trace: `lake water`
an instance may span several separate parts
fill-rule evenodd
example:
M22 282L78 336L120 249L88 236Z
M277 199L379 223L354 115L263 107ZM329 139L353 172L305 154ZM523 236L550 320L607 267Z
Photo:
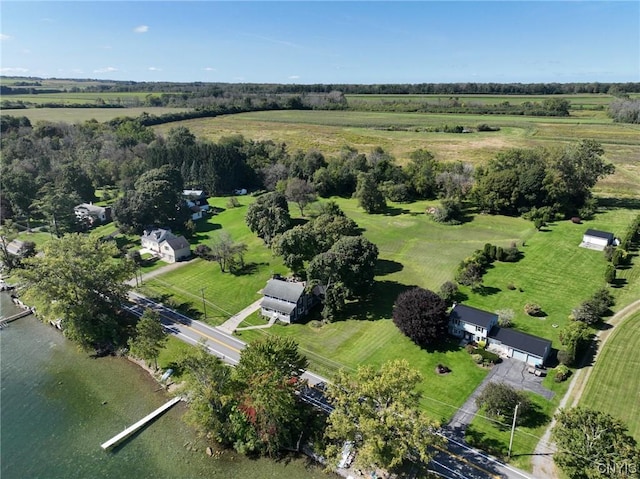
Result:
M100 445L168 400L155 381L143 370L125 359L112 357L93 359L64 338L59 331L42 323L31 315L14 322L0 331L0 476L4 479L141 478L325 478L329 476L303 458L278 462L265 459L251 460L229 451L214 459L204 453L206 445L182 419L185 409L183 403L176 406L111 452L102 451ZM0 315L6 317L18 311L6 293L0 295Z

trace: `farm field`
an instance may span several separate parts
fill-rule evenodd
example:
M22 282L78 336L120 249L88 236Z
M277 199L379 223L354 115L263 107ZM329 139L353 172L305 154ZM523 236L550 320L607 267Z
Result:
M64 92L62 93L47 93L25 94L17 94L5 95L2 99L14 102L20 102L37 104L48 103L71 104L95 104L96 100L103 100L109 103L118 103L120 100L125 105L135 99L140 103L144 102L146 97L150 95L155 96L159 96L163 93L159 92L150 93L148 92ZM37 92L37 87L33 89Z
M549 147L585 139L595 139L603 144L606 158L615 164L617 169L615 174L600 181L596 187L596 192L608 196L640 196L640 125L615 124L602 112L579 111L580 116L561 118L488 115L463 115L340 111L272 111L220 116L215 118L197 119L155 126L155 130L166 135L170 129L180 125L187 127L197 136L216 141L223 137L240 134L251 139L284 142L290 151L316 149L328 156L334 155L347 144L363 152L369 152L378 145L394 156L399 164L405 164L410 152L422 148L431 151L439 161L460 161L481 164L491 159L499 152L512 148ZM460 134L428 132L423 129L449 125L476 126L481 123L499 127L501 131Z
M580 405L603 411L623 421L632 436L640 443L640 376L637 372L640 368L640 313L636 313L621 324L615 329L600 353L581 399Z
M32 124L41 121L60 122L73 123L80 123L91 120L95 120L99 122L106 122L118 117L130 117L134 118L146 113L154 115L159 115L187 111L191 110L186 108L152 107L145 107L121 108L39 108L17 109L2 109L2 115L10 115L18 117L23 116L28 117Z

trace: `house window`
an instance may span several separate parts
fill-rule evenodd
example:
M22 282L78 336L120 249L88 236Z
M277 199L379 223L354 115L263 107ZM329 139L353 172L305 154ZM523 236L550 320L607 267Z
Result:
M482 333L484 332L484 328L480 327L481 326L476 326L476 332L480 332Z

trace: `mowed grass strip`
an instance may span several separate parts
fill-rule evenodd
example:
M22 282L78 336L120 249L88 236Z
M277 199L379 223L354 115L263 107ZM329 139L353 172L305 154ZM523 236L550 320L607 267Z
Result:
M612 332L604 347L600 352L579 405L605 412L621 420L628 427L629 433L640 443L640 313L636 313L621 324Z

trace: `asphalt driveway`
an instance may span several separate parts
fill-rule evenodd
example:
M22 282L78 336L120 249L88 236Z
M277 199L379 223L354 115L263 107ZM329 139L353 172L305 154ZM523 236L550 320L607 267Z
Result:
M539 394L548 399L553 397L554 393L542 386L542 378L528 372L529 365L521 361L510 358L503 358L501 362L493 366L489 373L478 387L473 392L462 406L453 417L447 427L451 432L459 437L464 438L464 432L467 426L474 418L478 410L475 401L478 396L482 392L489 382L500 382L508 384L519 390L529 391Z

